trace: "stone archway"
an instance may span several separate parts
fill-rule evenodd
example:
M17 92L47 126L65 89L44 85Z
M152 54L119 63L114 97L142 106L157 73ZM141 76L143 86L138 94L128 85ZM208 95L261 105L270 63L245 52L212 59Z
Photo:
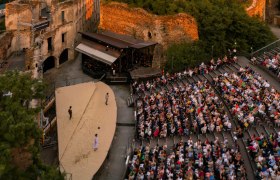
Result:
M69 56L68 58L69 54L68 56L68 49L64 49L60 55L59 58L59 65L63 64L64 62L68 61Z
M43 73L47 72L46 71L55 67L55 57L54 56L50 56L43 62L42 67L43 65Z

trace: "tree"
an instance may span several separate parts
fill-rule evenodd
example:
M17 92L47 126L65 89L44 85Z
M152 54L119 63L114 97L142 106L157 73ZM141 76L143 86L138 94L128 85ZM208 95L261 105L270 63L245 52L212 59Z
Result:
M47 179L50 177L54 177L51 179L63 179L58 170L55 170L54 168L43 165L39 158L40 146L40 139L42 136L42 132L39 128L36 119L39 109L30 106L31 99L39 99L43 97L44 93L44 85L41 81L31 78L31 74L24 73L20 73L16 71L11 71L0 76L0 154L1 152L0 160L0 179Z
M269 28L265 23L260 21L258 17L249 17L245 11L243 6L240 6L240 4L233 0L204 0L198 1L192 0L186 5L185 11L195 17L196 21L198 22L199 38L205 43L207 48L206 52L210 53L211 46L214 45L215 49L216 56L221 56L226 53L227 49L232 48L235 41L238 45L238 49L244 51L250 51L250 47L254 46L254 49L258 49L270 43L276 39L272 33Z
M185 42L177 44L174 44L170 45L166 53L167 58L168 60L166 63L165 69L169 71L181 71L185 69L190 67L194 67L201 63L205 59L209 59L209 61L211 57L207 54L205 52L203 48L201 48L202 46L200 41L198 41L193 43Z

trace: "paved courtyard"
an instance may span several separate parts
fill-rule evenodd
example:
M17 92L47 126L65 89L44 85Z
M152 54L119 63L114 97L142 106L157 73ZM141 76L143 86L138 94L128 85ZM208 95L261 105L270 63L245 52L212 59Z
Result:
M280 28L276 26L270 26L270 29L275 36L279 39L280 37Z
M49 70L44 73L44 80L49 84L56 88L68 85L78 84L83 82L94 81L94 79L87 75L82 72L80 56L79 56L74 60L68 61L64 63L58 68L54 68Z

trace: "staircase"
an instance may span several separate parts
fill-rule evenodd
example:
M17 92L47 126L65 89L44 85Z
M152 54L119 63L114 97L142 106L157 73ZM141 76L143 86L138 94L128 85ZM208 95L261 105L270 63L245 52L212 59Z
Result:
M128 107L132 107L134 104L134 99L133 95L129 96L127 99L127 103Z
M123 75L124 76L108 76L107 74L106 79L107 83L112 84L123 84L128 82L128 78L127 77Z

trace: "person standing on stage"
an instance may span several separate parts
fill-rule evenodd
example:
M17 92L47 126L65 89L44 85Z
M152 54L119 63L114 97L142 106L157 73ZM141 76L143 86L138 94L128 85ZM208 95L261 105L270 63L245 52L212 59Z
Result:
M93 143L93 148L95 152L98 148L99 143L98 134L95 134L94 142Z
M72 106L70 106L68 110L69 116L70 121L72 117Z
M106 93L105 98L105 104L108 105L109 93Z

